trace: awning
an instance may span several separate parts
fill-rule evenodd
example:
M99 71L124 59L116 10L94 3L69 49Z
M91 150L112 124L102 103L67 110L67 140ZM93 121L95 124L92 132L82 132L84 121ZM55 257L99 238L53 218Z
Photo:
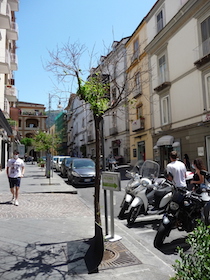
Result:
M180 142L177 141L173 143L172 146L173 147L179 147L180 146Z
M170 135L167 135L160 137L157 142L156 145L157 147L161 146L172 145L174 140L174 137Z
M2 128L6 131L8 136L12 136L13 134L12 129L9 124L3 113L1 109L0 110L0 128Z

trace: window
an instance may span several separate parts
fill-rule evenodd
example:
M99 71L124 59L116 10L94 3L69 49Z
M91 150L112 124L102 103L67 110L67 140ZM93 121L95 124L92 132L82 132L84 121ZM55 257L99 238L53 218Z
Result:
M162 30L164 26L163 25L163 10L162 10L157 14L156 18L157 28L157 33L158 33Z
M166 82L166 72L167 74L166 67L166 57L165 55L161 55L163 56L159 57L158 61L159 73L159 84L164 84L162 83Z
M205 83L206 97L206 104L207 108L205 109L210 110L210 73L206 75L205 78Z
M210 53L210 15L208 18L204 20L201 24L201 32L202 46L203 56L204 56Z
M168 96L164 96L161 100L161 117L162 125L166 125L169 124L169 96L167 95Z
M141 94L141 87L140 76L140 72L139 72L135 75L134 79L135 87L135 95L139 94L140 92Z
M133 50L133 54L132 61L135 61L133 60L138 59L139 53L139 43L138 39L134 41Z
M141 119L139 118L143 117L143 108L142 104L136 107L136 109L137 119Z
M117 98L117 91L115 86L113 89L112 87L112 104L114 104L116 102Z
M112 115L112 126L115 127L117 126L117 116L116 112L113 112Z

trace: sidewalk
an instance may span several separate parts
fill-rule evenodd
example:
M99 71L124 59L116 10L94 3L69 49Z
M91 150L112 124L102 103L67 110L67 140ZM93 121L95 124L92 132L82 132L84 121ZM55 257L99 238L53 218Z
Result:
M89 274L85 265L83 257L85 251L88 247L87 241L94 236L94 213L77 194L77 190L73 187L67 184L59 175L54 172L49 186L49 179L45 178L43 170L36 165L31 165L27 164L24 178L22 179L19 200L19 207L10 204L11 196L5 171L0 172L0 220L1 224L0 231L0 279L80 279L113 280L117 279L142 280L168 280L173 274L172 265L167 261L167 257L153 247L143 244L136 236L131 236L128 229L119 221L115 219L115 233L123 238L119 241L105 243L106 251L110 254L104 254L104 258L99 268L99 273Z

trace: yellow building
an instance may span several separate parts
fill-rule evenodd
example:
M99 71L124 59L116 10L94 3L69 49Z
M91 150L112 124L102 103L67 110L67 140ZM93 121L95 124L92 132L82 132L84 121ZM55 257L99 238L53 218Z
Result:
M148 57L145 52L145 48L147 44L147 37L146 24L144 20L143 20L131 36L126 45L127 57L127 63L128 87L130 103L129 107L130 139L130 148L131 164L135 164L139 160L153 159L153 148L151 132L151 116L150 91L149 82L150 76L148 64Z

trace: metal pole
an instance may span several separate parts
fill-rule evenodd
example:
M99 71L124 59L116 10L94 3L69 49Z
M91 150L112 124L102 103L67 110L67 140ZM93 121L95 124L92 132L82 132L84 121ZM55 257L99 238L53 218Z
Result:
M112 190L110 190L110 214L111 230L111 238L114 238L114 201L113 199L114 195Z
M101 147L103 158L103 171L107 170L106 169L105 154L104 135L104 119L102 119L101 122ZM108 234L108 216L107 199L107 190L104 190L104 205L105 221L105 232L107 236Z

